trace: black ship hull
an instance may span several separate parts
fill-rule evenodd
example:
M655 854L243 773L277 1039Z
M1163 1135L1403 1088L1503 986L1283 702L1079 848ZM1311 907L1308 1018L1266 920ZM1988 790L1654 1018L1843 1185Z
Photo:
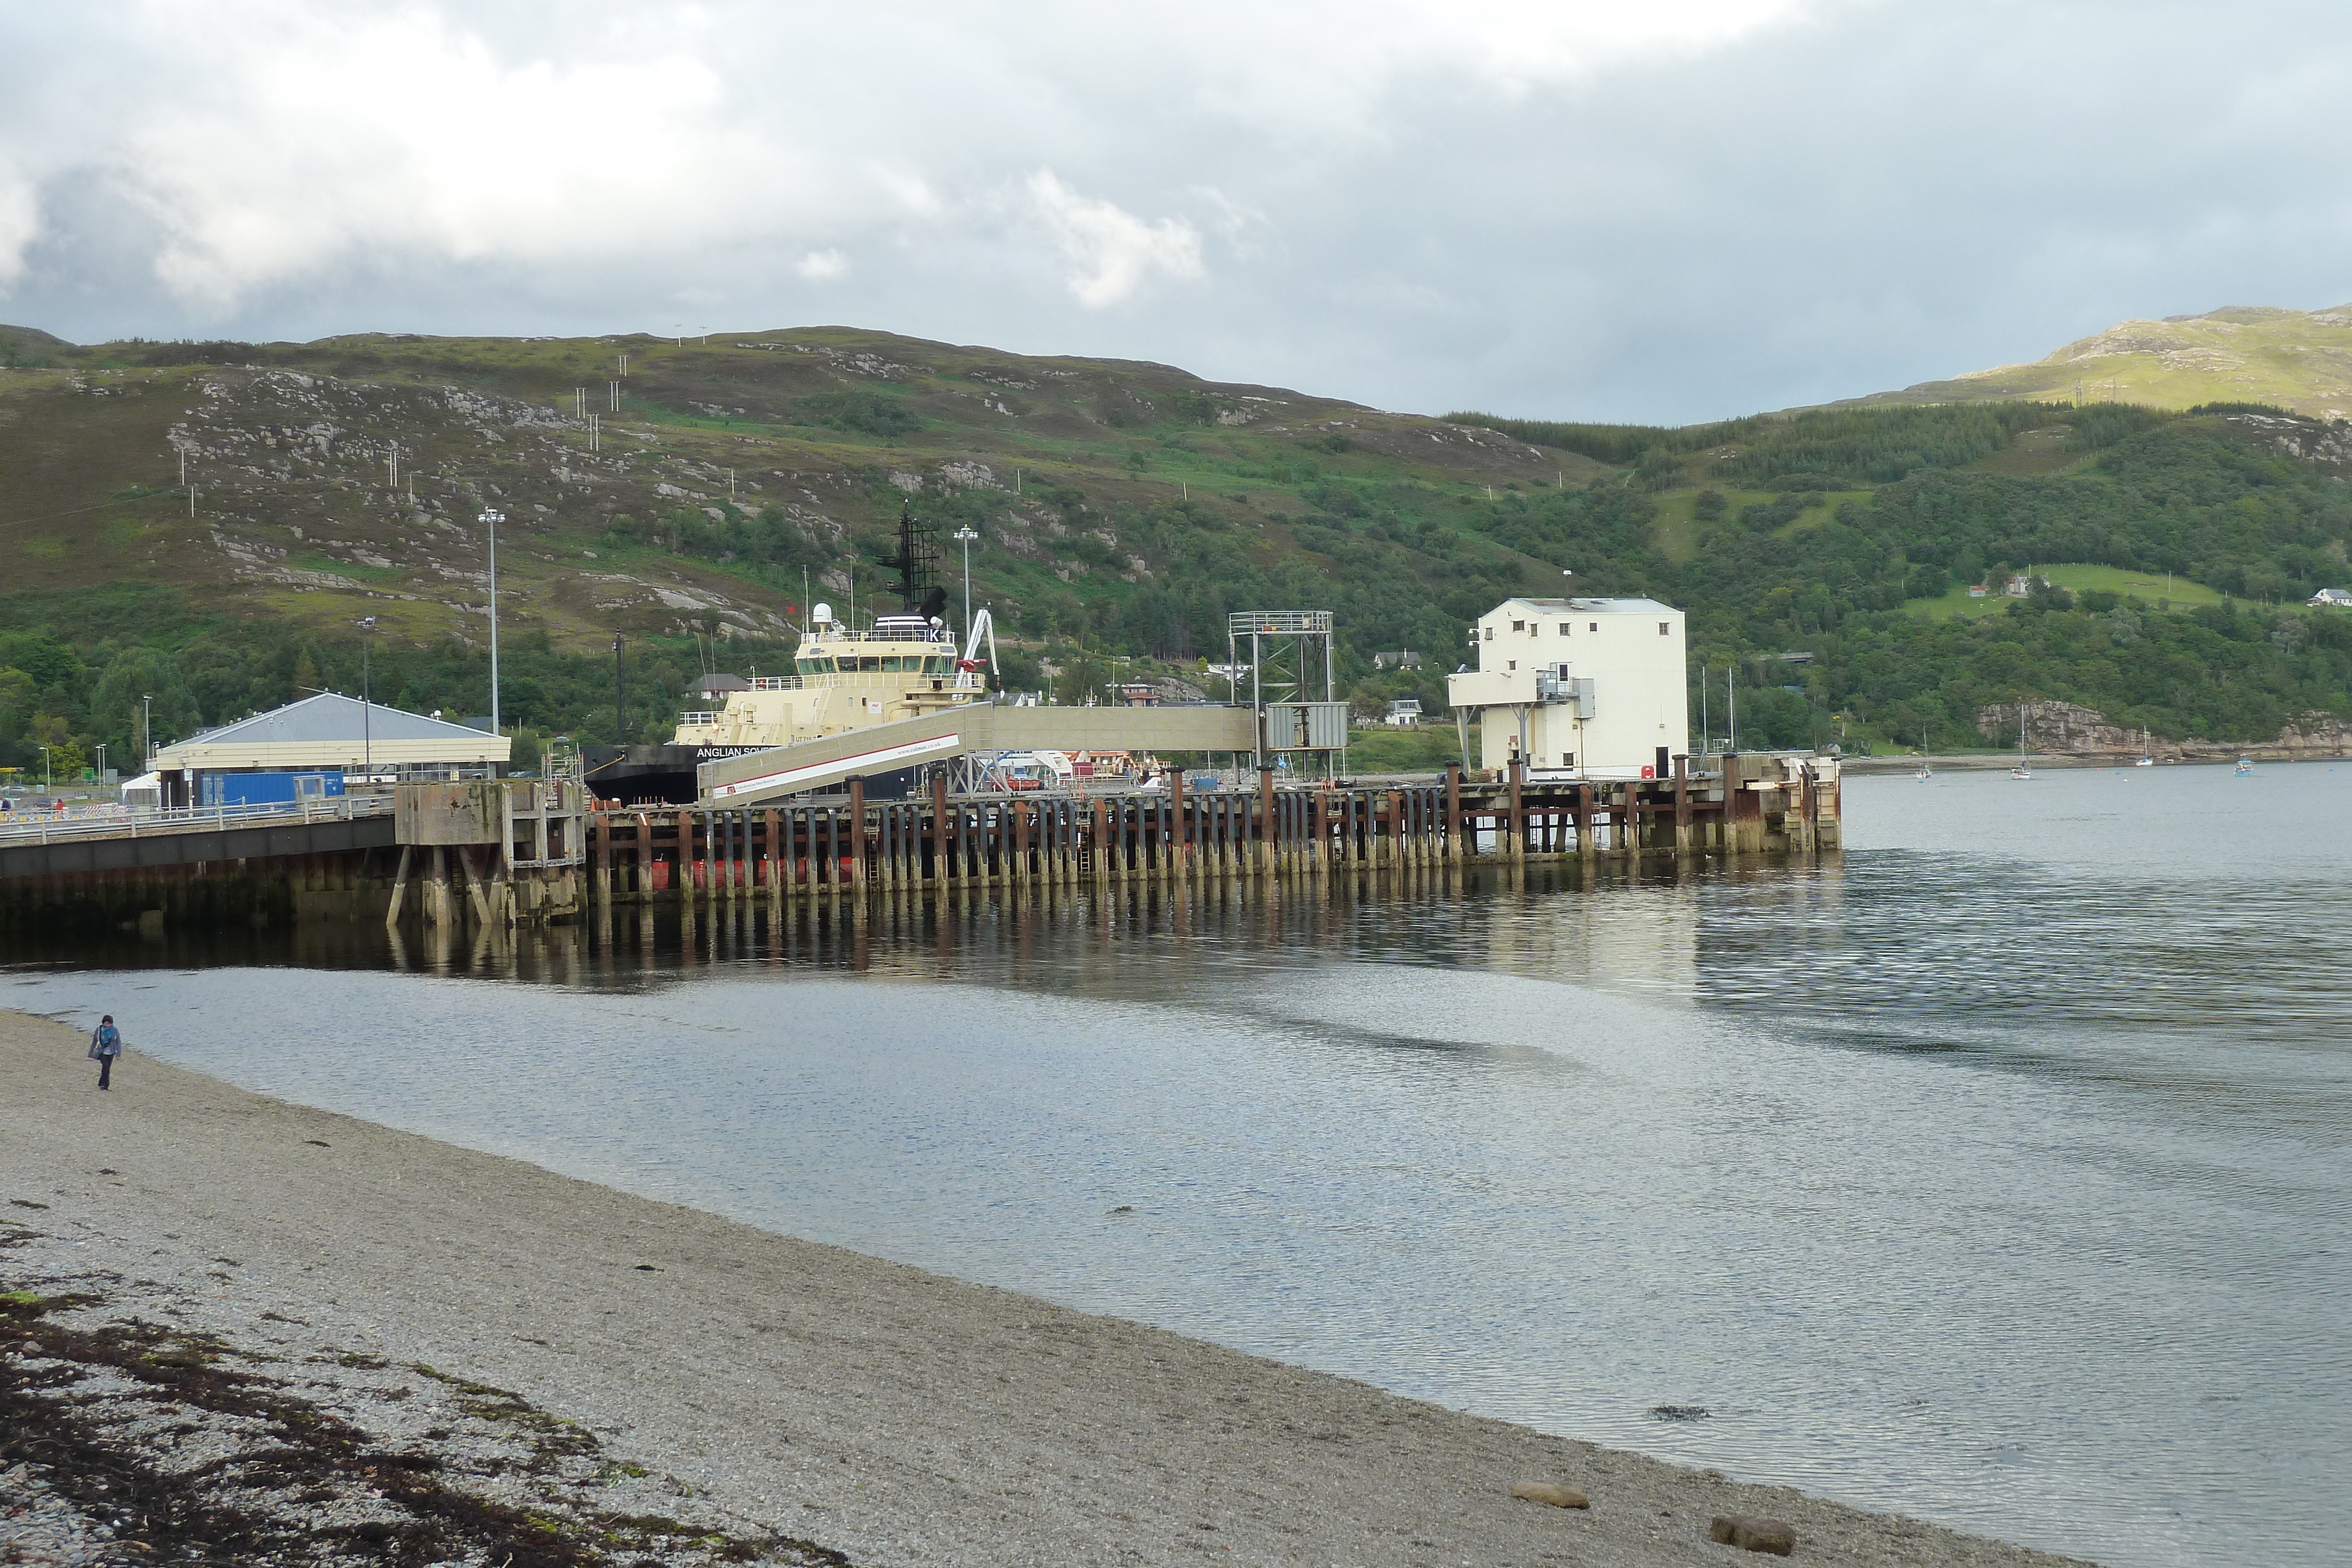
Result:
M701 763L747 753L760 747L657 744L644 744L626 747L589 747L582 748L585 781L596 798L629 804L690 804L698 798L698 768Z

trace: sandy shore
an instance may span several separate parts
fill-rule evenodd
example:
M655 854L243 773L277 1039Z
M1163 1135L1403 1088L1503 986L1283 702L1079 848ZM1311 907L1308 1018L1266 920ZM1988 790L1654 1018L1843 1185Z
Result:
M101 1095L80 1033L47 1020L0 1012L0 1301L83 1292L97 1300L1 1317L0 1385L24 1399L70 1397L73 1373L138 1382L98 1441L127 1448L209 1441L149 1418L165 1335L212 1347L185 1360L248 1375L269 1398L314 1401L320 1415L218 1415L282 1431L339 1421L358 1458L305 1492L327 1530L379 1542L425 1495L390 1483L395 1462L435 1473L572 1542L604 1495L639 1534L608 1558L517 1555L529 1561L683 1562L647 1516L684 1519L717 1556L883 1566L1172 1563L1677 1565L1764 1561L1706 1539L1715 1514L1773 1514L1795 1526L1798 1559L1821 1563L2045 1565L2071 1561L1481 1419L1171 1334L755 1229L351 1119L284 1103L133 1055ZM89 1562L157 1560L109 1547L60 1492L47 1502L52 1531L83 1528ZM1592 1507L1571 1511L1511 1498L1513 1482L1536 1479L1582 1489ZM107 1332L147 1335L104 1368L89 1364ZM449 1562L499 1560L477 1538L438 1549Z

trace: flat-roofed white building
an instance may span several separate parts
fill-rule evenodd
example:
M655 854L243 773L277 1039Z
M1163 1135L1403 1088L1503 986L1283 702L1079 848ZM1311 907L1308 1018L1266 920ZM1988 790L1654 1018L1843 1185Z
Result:
M1451 706L1479 721L1478 765L1496 769L1523 759L1531 774L1615 779L1670 777L1675 758L1689 750L1684 612L1648 598L1512 598L1487 612L1474 629L1475 667L1448 677Z

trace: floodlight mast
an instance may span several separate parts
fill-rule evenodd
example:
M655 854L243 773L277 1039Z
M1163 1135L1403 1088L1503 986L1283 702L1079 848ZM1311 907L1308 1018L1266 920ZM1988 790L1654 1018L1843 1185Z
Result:
M488 528L488 548L490 716L493 737L501 734L499 695L498 598L496 538L496 527L504 517L496 508L486 508L478 518Z
M960 528L952 537L962 545L963 559L963 623L968 632L973 625L970 601L971 577L970 551L972 542L981 537L976 530L967 525Z

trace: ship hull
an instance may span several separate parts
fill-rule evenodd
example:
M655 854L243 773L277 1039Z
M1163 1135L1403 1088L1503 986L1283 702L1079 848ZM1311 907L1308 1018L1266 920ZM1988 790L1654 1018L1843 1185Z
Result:
M583 751L585 781L597 797L627 804L690 804L698 798L698 767L703 762L741 755L762 747L672 744L643 744L625 747L587 747Z

